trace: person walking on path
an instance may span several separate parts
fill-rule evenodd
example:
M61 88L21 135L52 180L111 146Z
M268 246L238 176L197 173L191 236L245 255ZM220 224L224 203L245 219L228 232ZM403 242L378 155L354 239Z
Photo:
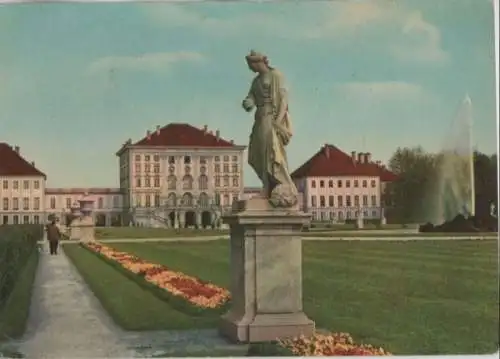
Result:
M57 255L58 246L61 235L61 233L56 223L56 220L53 219L49 225L47 227L47 238L49 242L50 254L53 255Z

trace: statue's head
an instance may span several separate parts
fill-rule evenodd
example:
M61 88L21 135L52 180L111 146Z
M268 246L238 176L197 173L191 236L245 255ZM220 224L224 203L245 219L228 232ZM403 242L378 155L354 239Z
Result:
M247 64L250 70L257 73L261 73L266 71L269 70L269 62L267 56L261 53L251 50L249 54L246 57Z

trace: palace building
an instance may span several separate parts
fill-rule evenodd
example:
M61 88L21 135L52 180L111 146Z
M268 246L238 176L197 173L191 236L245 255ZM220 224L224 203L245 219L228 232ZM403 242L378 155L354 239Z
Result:
M361 216L365 219L383 219L383 194L387 183L396 179L395 175L384 167L380 161L372 162L371 153L357 153L353 151L350 155L329 144L325 144L319 151L292 173L292 177L298 189L303 195L302 204L304 211L312 214L313 220L320 221L344 222Z

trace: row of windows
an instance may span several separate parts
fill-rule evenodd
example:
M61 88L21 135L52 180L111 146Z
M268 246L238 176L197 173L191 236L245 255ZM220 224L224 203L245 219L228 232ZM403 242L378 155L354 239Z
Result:
M363 189L368 187L368 181L366 180L361 180ZM320 179L319 184L319 188L325 188L325 181ZM334 188L334 181L329 179L328 184L328 188ZM337 188L342 188L343 186L343 181L341 180L337 180ZM350 189L351 185L351 181L349 180L345 180L345 187ZM353 187L356 187L355 188L359 187L359 180L353 180ZM374 188L376 187L376 180L371 180L370 183L371 187ZM311 186L312 188L316 188L316 180L312 180L311 182Z
M223 176L215 176L214 181L215 187L229 187L231 182L233 187L239 187L240 183L238 175L231 177L227 175ZM136 188L160 188L160 176L156 176L151 179L153 179L153 186L150 177L136 177L135 182ZM194 178L190 175L185 175L182 179L181 184L183 190L192 190L194 187ZM178 181L176 175L171 175L167 177L167 188L170 190L176 190L178 187ZM209 187L209 183L208 176L204 175L200 175L198 179L198 189L203 190L207 190Z
M72 198L68 196L65 200L65 207L69 209L70 208L72 207L73 203L74 203ZM104 208L104 199L100 196L97 201L97 208L100 209ZM51 196L50 201L50 209L56 209L56 198ZM113 207L115 208L119 207L119 196L113 196Z
M155 162L159 162L160 160L160 156L157 154L156 154L152 156L147 154L145 155L136 154L138 155L135 155L135 161L139 162L142 158L145 162L147 162L151 161L151 157L153 157L153 161Z
M16 215L12 216L12 224L20 224L20 216ZM23 216L22 217L22 223L25 224L30 224L30 217L26 215L25 215ZM40 222L40 218L38 215L34 215L33 218L32 224L39 224ZM10 224L9 221L9 216L5 215L2 218L2 224Z
M332 196L328 196L328 207L335 207L335 196L330 195ZM319 196L319 207L326 207L326 196ZM336 205L340 207L344 206L344 199L342 195L337 196L337 201ZM348 207L352 206L351 197L350 195L345 195L345 205ZM311 198L311 207L317 207L318 205L317 200L317 196L313 195ZM363 194L362 199L362 206L368 206L368 196ZM372 194L371 199L371 206L377 206L377 196ZM356 195L354 197L354 206L360 206L360 196Z
M358 218L360 211L345 211L347 212L342 211L334 212L336 211L326 212L320 212L320 213L313 211L312 214L312 220L315 221L339 220ZM376 210L371 210L371 217L378 217L380 213ZM367 209L362 212L364 217L368 217L370 213Z
M212 204L228 206L231 205L232 201L238 200L240 194L234 193L232 195L226 194L222 195L217 193L212 200L206 193L201 193L197 201L191 193L186 193L179 198L175 193L170 193L167 197L165 204L168 206L175 206L179 205L190 206L197 204L204 206ZM143 195L139 194L134 196L134 203L136 207L159 207L161 203L161 199L159 194L152 195L148 194Z
M30 208L30 198L26 197L23 197L20 202L20 198L12 198L12 202L9 198L3 198L2 201L2 208L4 211L13 210L19 210L20 208L20 203L22 200L22 209L25 210L29 210L31 209L36 210L40 210L40 198L38 197L33 198L33 208Z
M145 162L151 162L151 155L142 155L138 154L134 156L136 162L141 162L142 159ZM234 156L224 155L222 158L223 162L229 162L231 157L232 162L238 162L238 156ZM183 156L183 160L184 164L190 164L192 160L192 157L188 155ZM176 164L176 156L168 156L168 164ZM207 164L207 156L200 156L199 161L200 164ZM157 154L152 156L154 162L159 162L161 157ZM220 162L222 156L214 156L214 162Z
M20 182L22 182L22 187L25 191L30 189L30 180L25 180L21 181L17 180L12 180L12 189L15 190L19 189L20 185ZM40 181L38 180L34 180L33 182L33 186L31 187L36 190L40 188ZM5 190L9 189L9 180L3 180L2 187Z

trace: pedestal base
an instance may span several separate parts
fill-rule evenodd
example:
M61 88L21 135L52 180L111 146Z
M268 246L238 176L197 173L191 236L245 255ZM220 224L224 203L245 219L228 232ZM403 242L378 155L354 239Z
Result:
M315 331L315 324L303 312L294 313L272 314L257 314L253 319L247 316L239 317L229 312L221 318L221 322L219 328L219 332L224 336L234 342L251 343L277 340L279 338L289 338L301 336L312 336Z
M222 317L219 329L220 333L233 341L247 343L269 341L303 335L308 336L314 334L314 322L307 318L302 309L302 255L301 228L310 221L310 216L298 210L298 208L280 209L271 207L266 198L255 197L247 201L234 202L232 213L224 217L224 222L230 225L231 260L231 289L232 301L230 311Z

